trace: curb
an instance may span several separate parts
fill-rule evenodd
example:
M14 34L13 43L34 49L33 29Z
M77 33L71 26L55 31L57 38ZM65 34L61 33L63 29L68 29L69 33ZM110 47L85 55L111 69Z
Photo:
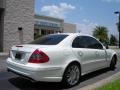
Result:
M115 80L119 78L120 78L120 72L117 73L105 79L99 81L93 84L83 87L79 89L76 90L93 90L102 86Z

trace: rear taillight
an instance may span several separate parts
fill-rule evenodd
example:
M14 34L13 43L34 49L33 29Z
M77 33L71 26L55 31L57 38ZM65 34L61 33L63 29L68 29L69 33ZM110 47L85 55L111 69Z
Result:
M29 63L44 63L49 61L49 58L44 52L40 51L38 49L34 51L31 56L29 60Z

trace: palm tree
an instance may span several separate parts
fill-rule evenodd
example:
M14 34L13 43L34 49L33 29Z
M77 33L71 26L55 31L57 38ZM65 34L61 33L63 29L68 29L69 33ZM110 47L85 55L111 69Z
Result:
M102 26L97 26L94 28L93 35L93 36L99 39L99 41L103 42L104 43L108 43L109 41L108 35L108 31L106 27Z
M110 45L117 45L118 41L116 37L115 36L111 34L110 39Z

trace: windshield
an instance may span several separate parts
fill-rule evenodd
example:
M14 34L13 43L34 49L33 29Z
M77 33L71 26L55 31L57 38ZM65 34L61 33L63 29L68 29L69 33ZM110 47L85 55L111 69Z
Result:
M30 44L34 44L45 45L55 45L59 43L65 38L69 35L47 35L42 37L41 37L30 43Z

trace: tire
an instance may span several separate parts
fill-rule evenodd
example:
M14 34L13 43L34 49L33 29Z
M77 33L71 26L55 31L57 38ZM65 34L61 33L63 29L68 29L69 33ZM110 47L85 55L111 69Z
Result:
M110 68L111 70L115 70L115 65L116 67L117 60L115 56L113 56L113 57L110 64Z
M64 86L71 87L79 83L80 78L81 74L80 66L78 64L74 63L72 64L70 64L67 68L64 73L62 82Z

